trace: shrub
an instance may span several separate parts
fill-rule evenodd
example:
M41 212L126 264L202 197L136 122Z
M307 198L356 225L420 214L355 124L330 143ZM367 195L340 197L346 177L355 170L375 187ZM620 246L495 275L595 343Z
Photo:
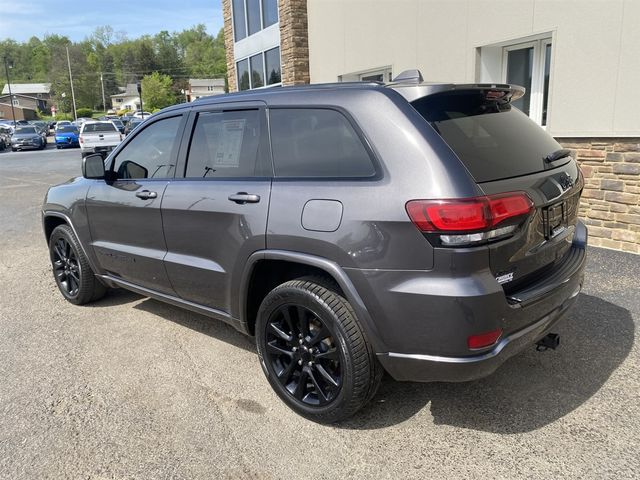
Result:
M86 117L91 118L93 115L93 110L88 108L78 108L76 112L78 117Z

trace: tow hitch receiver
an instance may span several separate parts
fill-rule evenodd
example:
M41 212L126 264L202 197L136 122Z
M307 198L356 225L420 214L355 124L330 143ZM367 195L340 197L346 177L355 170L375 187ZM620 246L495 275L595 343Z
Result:
M559 346L560 342L560 338L559 334L549 333L544 337L537 342L536 343L536 350L540 352L545 351L549 349L555 350Z

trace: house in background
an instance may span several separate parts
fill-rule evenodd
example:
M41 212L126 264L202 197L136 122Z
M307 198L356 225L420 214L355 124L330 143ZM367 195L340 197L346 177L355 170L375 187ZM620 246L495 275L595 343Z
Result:
M140 99L136 84L128 83L125 88L119 87L122 93L115 94L110 96L113 110L129 110L136 111L140 109Z
M225 93L225 80L221 77L216 79L189 79L189 90L185 91L185 94L187 102L191 102L196 100L199 98L209 96L223 94Z
M3 103L0 99L0 120L13 120L15 114L15 120L36 120L38 117L35 110L26 107L20 106L12 106L8 103Z
M0 102L5 103L10 103L8 95L10 89L13 97L14 106L24 106L34 110L39 109L40 111L50 113L50 104L52 96L51 87L51 83L12 83L9 89L9 85L4 85L0 98Z
M12 99L10 99L9 95L0 94L0 103L9 104L13 103L14 107L22 107L36 111L39 110L43 112L47 111L47 101L33 96L25 95L21 94L17 94L12 91Z
M528 93L514 104L567 148L572 149L582 168L586 182L580 213L590 229L591 244L640 253L640 60L639 1L619 0L570 2L563 0L454 0L344 0L338 1L276 0L223 0L224 30L230 91L278 85L348 81L389 81L404 70L420 69L426 81L469 83L511 83L524 86Z

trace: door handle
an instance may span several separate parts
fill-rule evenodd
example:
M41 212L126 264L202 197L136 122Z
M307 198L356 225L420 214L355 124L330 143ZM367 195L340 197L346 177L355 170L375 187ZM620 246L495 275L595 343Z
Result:
M157 198L157 193L152 191L147 190L143 190L135 194L138 198L145 199L152 199Z
M260 200L260 196L256 194L249 194L245 192L240 192L230 195L227 199L239 204L252 203L258 203Z

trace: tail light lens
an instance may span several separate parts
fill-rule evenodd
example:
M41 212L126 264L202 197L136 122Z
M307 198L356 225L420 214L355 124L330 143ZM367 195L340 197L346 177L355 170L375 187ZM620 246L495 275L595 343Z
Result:
M512 234L525 217L529 215L533 208L533 202L525 192L511 192L511 193L460 199L436 200L411 200L406 205L406 210L411 220L423 233L437 235L442 245L453 246L468 245L482 242Z
M468 348L474 350L472 349L476 349L485 348L495 344L498 341L502 334L502 329L495 329L497 330L476 335L469 336L467 340Z
M79 136L79 142L81 145L84 141L82 136Z

